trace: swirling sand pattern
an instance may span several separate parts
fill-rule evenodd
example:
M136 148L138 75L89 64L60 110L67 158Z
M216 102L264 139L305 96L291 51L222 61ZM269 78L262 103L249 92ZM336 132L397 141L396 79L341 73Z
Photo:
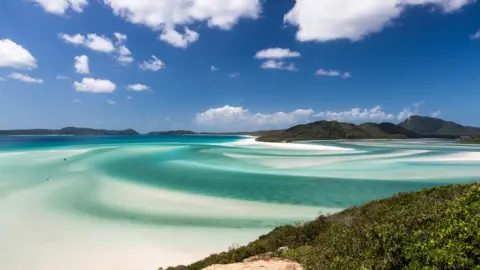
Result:
M145 269L192 262L214 252L222 251L234 243L245 244L278 225L311 219L321 213L333 212L374 199L390 196L395 193L450 183L463 183L476 180L480 173L480 147L456 145L446 141L346 141L312 142L297 144L262 144L251 138L217 136L139 137L81 137L77 138L57 137L0 138L0 214L0 269L16 270L33 269L47 270L66 269L120 270Z

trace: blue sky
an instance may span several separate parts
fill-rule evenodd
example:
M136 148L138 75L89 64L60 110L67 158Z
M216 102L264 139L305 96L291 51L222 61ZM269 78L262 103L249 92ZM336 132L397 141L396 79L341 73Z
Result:
M251 130L288 127L297 123L325 119L333 119L352 122L381 121L397 122L413 114L432 115L470 125L480 125L480 31L480 2L465 0L296 0L104 0L3 0L0 9L0 129L23 128L57 128L68 126L120 129L133 128L142 131L189 129L200 131Z

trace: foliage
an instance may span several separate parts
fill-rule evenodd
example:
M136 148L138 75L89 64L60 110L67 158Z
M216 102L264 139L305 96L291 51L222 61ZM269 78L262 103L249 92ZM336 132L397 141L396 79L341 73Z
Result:
M451 121L447 121L440 119L431 117L421 116L411 116L399 125L407 129L415 132L422 135L444 136L453 135L454 137L463 136L468 136L477 134L480 134L480 128L461 125Z
M50 129L38 129L16 130L0 130L0 136L23 135L39 135L37 136L46 135L72 135L76 136L99 135L138 135L139 133L133 129L119 130L108 130L98 129L84 128L70 127L66 127L58 130Z
M358 207L351 208L330 216L323 216L300 226L281 226L248 245L218 254L212 255L205 259L189 266L173 267L168 269L200 269L213 264L223 264L239 262L249 257L267 252L275 252L279 247L286 246L291 249L282 253L276 253L276 256L294 260L302 264L305 269L415 269L480 269L480 184L458 185L435 188L409 193L402 193L388 199L374 201Z
M416 133L394 124L390 123L366 123L359 125L334 121L318 121L312 123L295 126L284 131L271 134L265 134L257 139L261 141L275 142L284 141L315 140L334 139L363 139L386 138L394 139L417 138L421 137Z

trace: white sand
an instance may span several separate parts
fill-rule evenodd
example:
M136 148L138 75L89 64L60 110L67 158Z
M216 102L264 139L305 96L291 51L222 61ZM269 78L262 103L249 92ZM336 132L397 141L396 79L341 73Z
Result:
M262 142L256 141L256 137L250 137L248 138L231 143L225 143L222 145L227 146L237 147L256 148L266 149L270 148L274 149L297 150L302 150L323 151L351 151L355 149L332 146L330 146L315 144L310 144L288 143L278 143Z
M369 159L385 159L395 157L399 157L415 155L430 152L427 150L410 150L406 151L402 151L393 153L383 154L361 155L350 155L346 156L342 155L309 157L292 157L272 156L250 155L228 153L224 153L224 155L232 158L240 159L243 161L255 164L260 164L267 167L282 169L295 168L314 167L318 167L336 163L348 162Z
M480 152L461 152L457 153L447 154L442 156L438 155L430 157L422 157L405 159L405 160L417 162L480 162Z
M2 216L0 226L0 270L24 270L28 269L45 270L150 270L161 267L190 263L214 253L226 250L231 244L244 244L271 230L267 228L249 229L205 228L199 227L151 225L135 222L111 220L72 211L69 207L72 203L93 202L109 207L140 213L154 214L171 213L189 216L240 218L246 217L259 219L295 217L301 220L310 219L318 214L320 209L311 207L287 206L206 197L155 189L105 178L93 185L79 179L64 179L52 181L18 192L6 198L0 198L0 210ZM86 190L94 186L96 191L87 194Z

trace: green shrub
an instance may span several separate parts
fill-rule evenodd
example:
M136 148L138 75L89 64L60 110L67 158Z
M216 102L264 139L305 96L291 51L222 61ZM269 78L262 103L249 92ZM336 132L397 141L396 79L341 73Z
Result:
M391 269L480 269L480 184L472 184L434 188L411 193L402 193L388 199L374 201L359 207L354 207L330 216L323 216L299 226L281 226L246 246L211 256L185 268L177 267L168 269L201 269L212 264L222 264L240 262L249 257L267 252L275 252L279 247L288 246L290 250L275 255L299 262L306 269L360 269L364 270Z

